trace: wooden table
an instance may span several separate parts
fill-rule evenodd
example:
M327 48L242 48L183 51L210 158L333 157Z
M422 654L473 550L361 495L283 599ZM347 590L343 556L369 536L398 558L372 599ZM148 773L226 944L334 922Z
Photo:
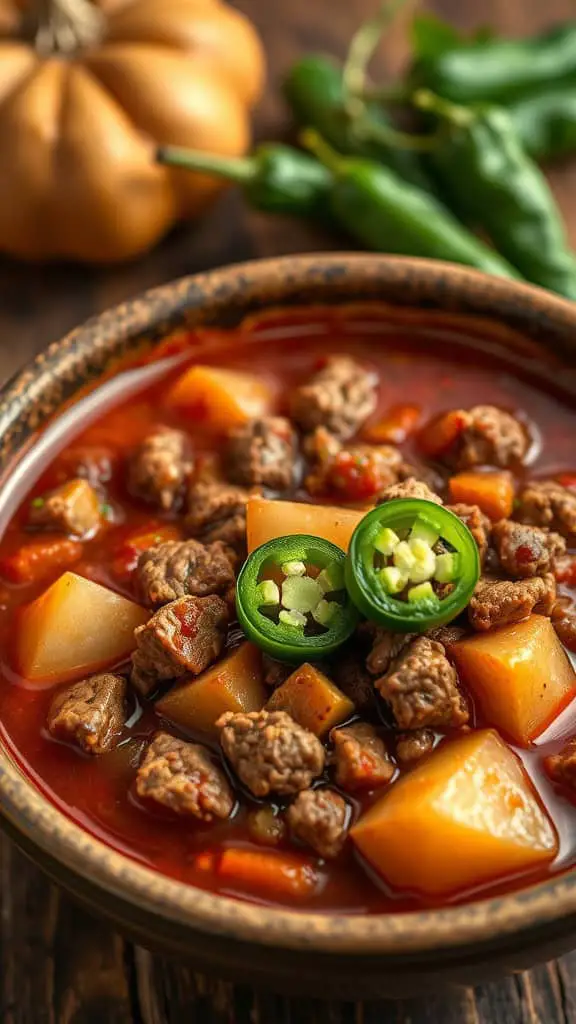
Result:
M576 1024L576 954L505 981L424 1001L338 1005L280 998L200 977L190 968L167 962L131 945L60 895L9 841L0 838L0 1024L188 1024L489 1024ZM198 228L178 230L146 260L114 271L90 272L71 267L29 269L0 261L0 378L6 377L38 350L90 315L140 291L173 278L232 261L300 251L342 247L342 240L316 233L299 224L247 212L237 195L230 193ZM374 11L376 0L241 0L239 5L257 22L268 48L271 83L256 122L259 137L276 137L288 125L277 87L292 58L306 49L321 48L340 54L358 21ZM429 0L428 7L466 28L480 21L510 32L526 32L576 14L571 0L486 0ZM570 186L576 183L576 165L555 171L552 175L576 244L576 203L569 204ZM383 60L391 73L403 63L406 46L402 24L390 31Z

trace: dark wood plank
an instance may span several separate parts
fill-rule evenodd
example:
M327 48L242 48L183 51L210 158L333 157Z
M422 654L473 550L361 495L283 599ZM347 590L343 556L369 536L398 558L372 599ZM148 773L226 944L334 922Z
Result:
M506 981L423 1000L336 1004L286 998L204 978L190 968L164 960L132 946L57 893L6 839L0 839L0 1021L4 1024L194 1024L576 1024L576 953ZM154 252L136 264L110 270L90 271L76 267L30 268L0 260L0 378L4 379L31 355L87 317L146 288L223 263L269 255L343 247L338 235L315 230L297 221L268 217L247 210L236 192L228 193L198 226L177 228ZM270 60L269 87L256 119L257 138L284 136L289 125L278 85L296 54L316 48L342 55L355 25L375 10L376 0L238 0L238 4L259 24ZM486 0L480 7L471 0L429 0L427 7L467 29L481 22L495 24L502 32L525 33L575 14L572 0ZM375 64L379 73L395 75L406 57L406 13L390 31ZM576 180L576 162L550 173L576 245L576 204L570 200Z

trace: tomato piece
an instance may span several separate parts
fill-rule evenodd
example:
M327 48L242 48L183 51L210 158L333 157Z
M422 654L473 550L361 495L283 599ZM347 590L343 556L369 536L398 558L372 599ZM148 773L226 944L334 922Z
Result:
M461 410L453 410L435 418L423 428L419 435L419 445L423 453L430 457L439 457L446 453L454 444L466 427L468 423L467 415Z

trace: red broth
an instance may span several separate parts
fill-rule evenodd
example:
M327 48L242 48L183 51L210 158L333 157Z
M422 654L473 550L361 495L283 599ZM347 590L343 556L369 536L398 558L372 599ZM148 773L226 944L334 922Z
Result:
M392 407L407 401L420 408L422 422L435 412L482 403L494 404L516 411L530 426L537 452L529 473L576 472L574 441L576 434L576 405L569 374L559 374L556 360L528 344L510 352L488 337L480 323L471 337L445 318L407 318L405 323L389 324L378 316L346 321L310 314L287 315L252 325L241 334L218 332L217 343L206 352L194 350L194 361L258 372L275 383L282 396L327 354L350 352L377 370L381 377L380 404L374 422ZM14 585L0 581L0 662L3 682L0 688L0 726L3 741L28 776L54 805L87 831L138 862L185 883L254 901L291 905L289 899L274 901L261 892L231 888L217 880L212 856L232 845L256 849L247 832L245 808L225 823L201 825L149 812L135 797L133 779L144 744L159 724L151 704L134 702L125 740L114 752L91 759L52 739L44 727L52 690L32 688L11 669L10 646L17 609L43 591L52 578L37 584ZM155 424L165 423L187 429L197 450L208 449L218 441L207 436L201 417L177 416L162 409L163 396L175 373L108 413L71 443L74 448L82 444L109 445L122 457ZM306 908L351 913L417 909L424 902L415 894L389 892L348 850L332 863L319 865L323 884ZM114 558L129 558L125 538L136 526L157 525L165 517L153 514L126 493L121 469L112 475L108 498L118 520L85 545L82 556L72 569L132 597L129 572L123 584L109 569ZM510 889L566 868L576 861L576 809L550 785L542 769L543 756L559 747L558 737L576 730L576 705L566 710L552 740L520 753L558 830L561 842L557 861L546 871L482 888L457 899ZM31 538L23 527L30 497L61 481L65 454L53 461L11 522L0 545L0 560ZM410 439L401 448L410 461L418 456ZM229 644L238 643L238 633L231 632ZM193 337L177 344L193 344Z

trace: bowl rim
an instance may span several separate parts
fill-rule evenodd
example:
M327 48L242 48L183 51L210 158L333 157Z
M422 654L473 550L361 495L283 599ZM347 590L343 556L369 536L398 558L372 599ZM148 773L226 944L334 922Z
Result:
M352 955L409 956L487 945L574 919L576 912L576 867L519 891L443 908L402 913L350 915L277 909L214 894L171 879L112 848L71 821L22 771L0 740L0 812L23 841L112 896L174 925L237 941L283 949ZM454 309L445 293L457 297L462 310L514 325L541 323L543 331L552 323L561 333L576 332L576 305L533 286L487 276L466 268L436 261L347 253L310 255L276 258L232 265L166 284L92 318L43 351L0 389L0 442L7 437L18 448L22 408L39 401L48 387L54 387L54 372L63 359L81 375L95 358L98 372L113 341L121 345L150 328L160 334L187 313L201 321L207 306L213 316L265 289L268 307L281 304L291 295L306 298L306 289L349 275L360 289L369 282L395 293L404 283L431 293L441 285L439 308ZM37 426L45 417L41 401L34 418ZM77 390L70 372L68 392ZM58 402L67 396L59 382Z

